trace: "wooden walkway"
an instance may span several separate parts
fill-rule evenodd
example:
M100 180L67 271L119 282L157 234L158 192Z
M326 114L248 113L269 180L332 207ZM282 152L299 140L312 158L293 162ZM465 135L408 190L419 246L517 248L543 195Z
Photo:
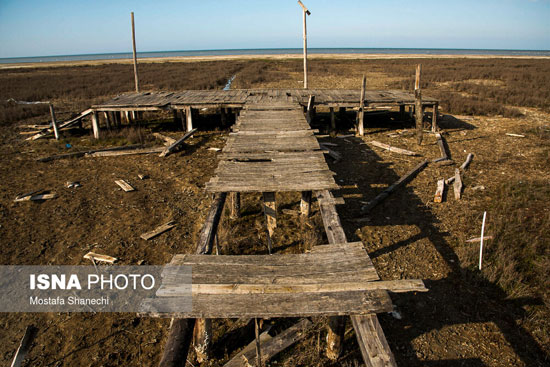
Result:
M360 102L360 90L330 89L233 89L229 90L187 90L176 92L147 92L123 94L103 103L91 107L95 111L138 111L172 109L182 109L186 107L201 108L237 108L242 107L246 104L259 104L266 105L274 103L298 103L305 106L308 102L309 96L314 95L316 106L335 107L358 107ZM401 90L366 90L364 103L366 107L380 105L414 105L415 101L414 94ZM438 100L423 95L422 104L428 107L438 104Z

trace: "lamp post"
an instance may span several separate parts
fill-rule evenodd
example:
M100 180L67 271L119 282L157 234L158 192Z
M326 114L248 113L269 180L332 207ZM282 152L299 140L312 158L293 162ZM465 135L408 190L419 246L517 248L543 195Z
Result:
M306 15L311 15L311 13L300 0L298 0L298 4L300 5L303 10L303 46L304 68L304 89L308 89L307 68L307 36L306 19Z

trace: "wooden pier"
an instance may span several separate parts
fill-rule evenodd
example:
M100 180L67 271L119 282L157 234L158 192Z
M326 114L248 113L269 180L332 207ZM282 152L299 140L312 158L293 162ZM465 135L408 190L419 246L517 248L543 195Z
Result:
M303 108L291 93L276 91L277 96L284 100L273 98L245 101L249 92L237 91L232 96L245 96L240 115L221 154L218 167L205 189L216 196L201 235L196 255L175 255L163 275L163 282L155 297L142 303L147 316L175 317L173 330L160 366L172 366L185 360L192 334L199 361L207 359L212 332L210 318L260 318L330 316L327 340L327 356L336 360L342 351L345 327L345 316L351 316L363 357L367 366L395 366L395 362L375 313L392 311L392 304L387 292L427 291L421 280L380 281L372 262L360 242L348 243L335 206L336 201L330 191L338 188L318 143L304 115ZM220 216L227 193L231 196L232 213L238 217L241 193L263 192L263 204L270 252L270 237L277 223L276 193L284 191L301 192L301 215L309 217L312 197L317 197L329 244L315 247L307 254L294 254L214 256L210 255ZM178 265L192 265L192 310L178 310L178 304L184 295L178 276L173 268ZM165 95L162 102L149 101L149 108L155 102L159 109L169 105L168 99L174 97ZM319 98L322 103L336 103L325 94ZM262 343L257 329L257 348L259 357ZM217 92L212 92L212 101ZM225 99L220 93L218 99Z

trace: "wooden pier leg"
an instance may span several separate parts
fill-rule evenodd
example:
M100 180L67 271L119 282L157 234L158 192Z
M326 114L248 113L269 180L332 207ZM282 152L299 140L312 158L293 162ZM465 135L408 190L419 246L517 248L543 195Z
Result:
M231 219L235 219L240 218L241 198L240 193L236 192L231 192L233 193L230 193L231 202L230 209L230 217Z
M98 114L95 110L92 114L92 124L93 134L95 139L99 139L99 119Z
M131 123L130 112L128 111L124 111L124 119L129 126Z
M212 319L197 319L195 325L193 336L193 342L197 360L200 363L202 363L209 359L210 351L211 353L212 337Z
M220 107L220 111L221 127L224 128L225 128L227 124L227 118L226 109L222 107L221 109Z
M437 122L438 118L438 103L436 103L433 105L432 118L432 125L431 129L433 133L437 132L438 130Z
M55 115L53 104L50 103L49 105L50 113L52 121L52 126L54 131L54 135L56 140L59 140L59 132Z
M335 117L334 108L332 107L329 108L330 112L330 131L336 131L336 126Z
M112 129L111 128L111 123L110 112L104 112L104 116L105 124L108 130Z
M309 98L306 113L306 120L310 126L313 119L313 111L314 107L315 97L314 95L310 95Z
M345 332L346 318L341 316L337 316L335 317L330 317L328 323L327 346L327 357L332 360L338 359L341 354L343 350L343 345Z
M312 192L310 191L305 191L301 193L301 195L300 210L302 215L306 217L310 217L311 208L311 204Z
M360 136L364 136L364 105L365 95L366 81L366 77L367 76L363 75L361 88L360 103L358 114L358 121L357 134Z
M191 131L193 128L192 109L191 107L185 107L186 123L186 127L187 131Z
M267 223L267 228L270 236L272 236L275 229L277 225L276 215L277 211L276 204L275 192L264 192L263 194L264 208L264 212L266 217Z
M399 105L399 116L400 120L404 120L405 118L405 105Z
M130 111L130 114L132 121L136 122L134 121L136 121L138 117L137 115L137 111Z
M423 138L423 110L421 94L420 82L422 65L418 64L416 69L415 88L415 111L416 119L417 141L417 145L421 145Z

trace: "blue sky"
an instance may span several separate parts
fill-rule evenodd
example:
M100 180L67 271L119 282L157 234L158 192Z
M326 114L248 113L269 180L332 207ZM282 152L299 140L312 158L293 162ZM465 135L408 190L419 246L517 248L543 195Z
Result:
M0 57L36 56L120 52L131 52L130 12L135 11L137 44L138 51L256 48L301 48L301 10L295 0L234 0L127 1L123 0L0 0ZM418 0L414 1L394 0L302 0L312 13L308 18L308 47L379 47L414 48L550 49L550 0L456 0L452 1Z

